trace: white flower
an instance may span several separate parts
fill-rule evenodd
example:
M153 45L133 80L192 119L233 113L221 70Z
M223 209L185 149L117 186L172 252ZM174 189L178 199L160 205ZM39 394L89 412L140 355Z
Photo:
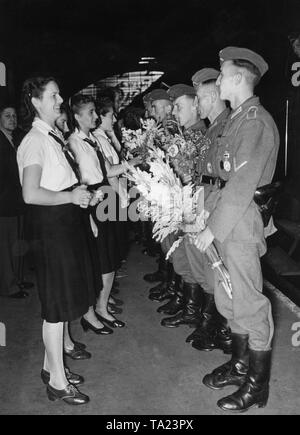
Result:
M167 152L169 156L173 158L176 157L179 152L178 146L175 144L174 144L169 147Z

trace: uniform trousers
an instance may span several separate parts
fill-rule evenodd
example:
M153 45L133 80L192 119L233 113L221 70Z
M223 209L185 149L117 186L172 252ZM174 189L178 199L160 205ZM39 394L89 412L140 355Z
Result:
M226 240L222 244L215 241L216 246L229 272L232 286L232 299L229 298L222 286L219 282L215 281L215 300L218 311L226 318L233 333L249 335L249 347L254 350L261 351L270 350L274 329L270 300L262 294L263 286L263 280L260 261L260 248L258 243L245 241L241 242L230 240Z
M188 283L200 284L204 291L210 294L214 294L214 274L209 264L205 254L200 252L198 248L194 244L190 243L188 239L184 239L172 255L174 269L177 274L182 276L183 280Z

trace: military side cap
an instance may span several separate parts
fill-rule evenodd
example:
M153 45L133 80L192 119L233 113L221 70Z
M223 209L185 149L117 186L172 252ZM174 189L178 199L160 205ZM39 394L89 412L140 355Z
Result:
M217 70L212 68L203 68L195 73L192 77L191 79L193 84L193 86L197 87L198 86L202 83L212 80L217 80L218 76L220 75L220 71Z
M246 48L234 47L227 47L219 52L220 61L223 62L229 60L235 60L239 59L248 61L255 65L258 69L262 77L268 71L269 67L263 58L258 54Z
M196 95L195 89L191 86L184 84L178 84L171 86L168 90L169 98L172 100L174 100L184 95L191 96L195 97Z
M144 104L147 104L151 102L151 92L149 92L143 96L143 100Z
M149 103L150 101L153 102L159 100L170 100L170 98L167 92L168 91L166 91L162 89L155 89L152 91L148 94L146 94L150 96L148 98Z

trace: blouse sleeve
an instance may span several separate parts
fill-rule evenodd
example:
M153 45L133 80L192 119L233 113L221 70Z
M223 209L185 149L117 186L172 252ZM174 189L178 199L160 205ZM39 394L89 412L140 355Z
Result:
M33 137L29 137L23 145L23 153L22 158L23 168L33 165L38 165L42 167L43 167L45 158L44 149L41 143L41 141Z

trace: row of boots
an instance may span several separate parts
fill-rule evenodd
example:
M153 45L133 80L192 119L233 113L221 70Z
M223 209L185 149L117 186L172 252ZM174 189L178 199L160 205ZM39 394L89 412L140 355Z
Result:
M197 328L187 337L186 342L191 342L193 347L198 350L206 351L210 351L214 349L220 349L227 354L231 353L231 336L230 331L226 324L226 320L219 314L216 308L213 295L205 293L199 284L183 282L180 276L175 273L172 263L165 260L164 255L161 255L159 261L159 267L157 271L152 274L145 275L144 279L149 282L153 282L158 279L162 282L150 289L149 299L155 301L162 302L168 299L168 302L158 308L157 312L172 316L164 318L161 322L162 326L172 328L182 325L187 325Z

